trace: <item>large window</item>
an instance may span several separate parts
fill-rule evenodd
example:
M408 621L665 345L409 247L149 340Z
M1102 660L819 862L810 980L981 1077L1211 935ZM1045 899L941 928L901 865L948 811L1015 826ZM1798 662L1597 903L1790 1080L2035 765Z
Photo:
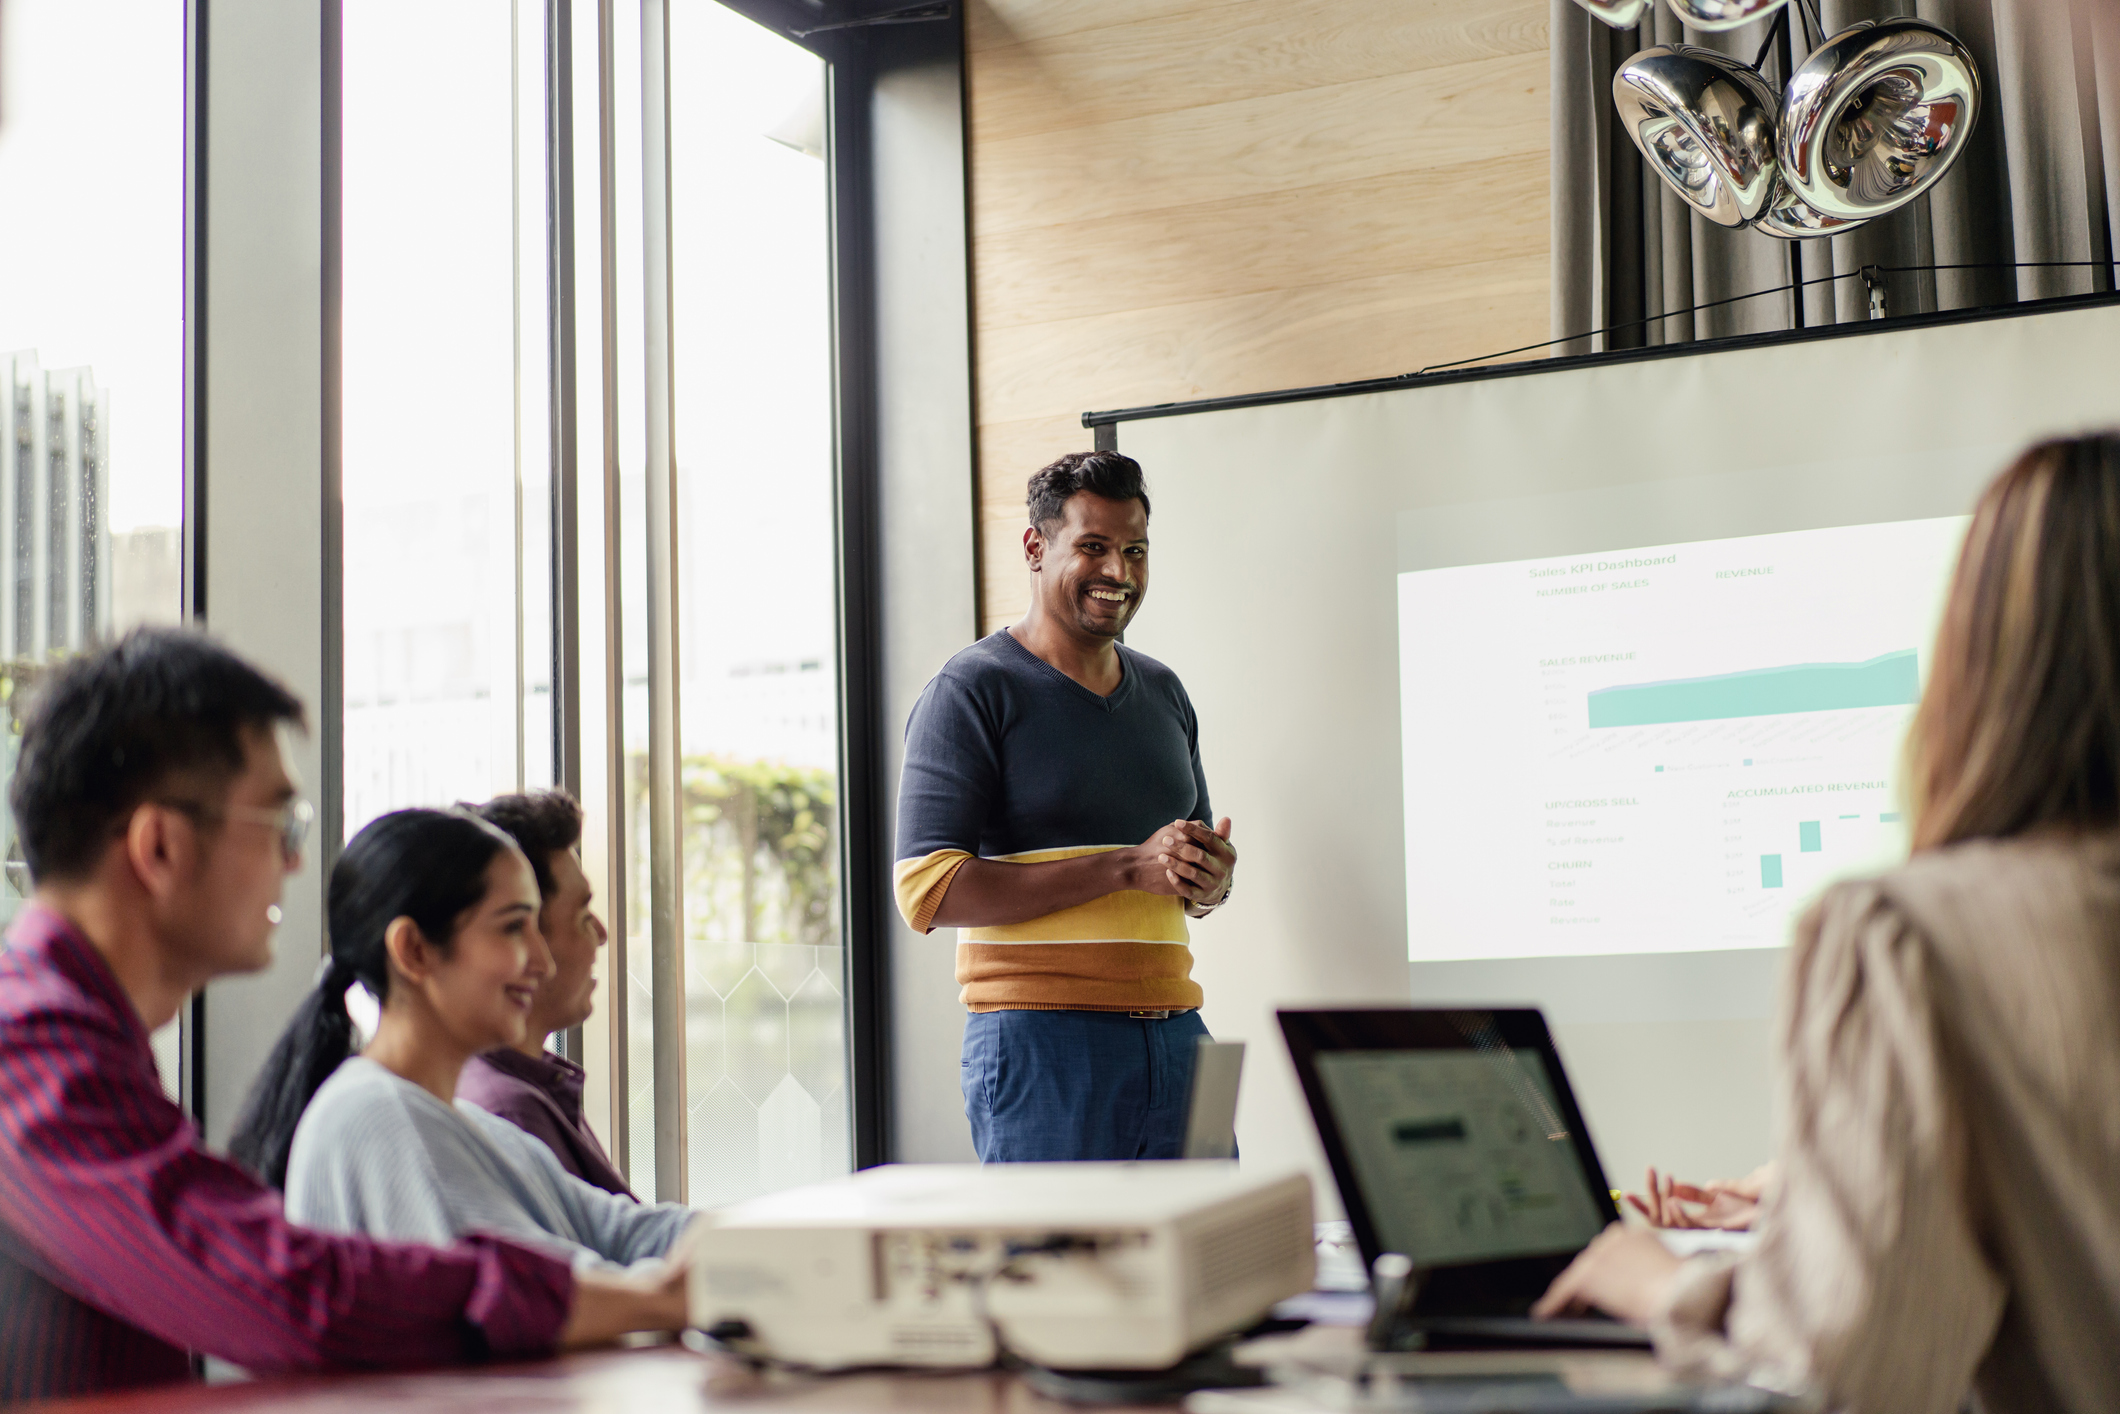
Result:
M7 730L0 744L0 796L16 757L24 692L47 664L145 622L175 622L182 616L180 526L183 501L184 12L166 0L9 0L0 10L0 94L0 280L0 694ZM1 822L0 921L14 917L29 885L11 822ZM174 1023L155 1037L158 1059L174 1089L177 1037Z
M348 834L383 811L577 779L589 817L584 859L619 930L581 1055L591 1074L588 1108L642 1196L717 1203L842 1172L850 1166L842 908L829 219L822 61L713 0L671 0L667 35L655 7L611 6L608 106L599 105L599 7L584 0L366 0L343 8L344 781ZM554 644L577 643L580 700L555 718ZM571 465L579 524L563 521L551 490ZM580 593L555 617L552 575L572 563ZM655 1027L657 957L683 997L662 997L669 1035ZM548 73L571 76L571 103L547 113ZM668 59L668 112L642 67ZM653 860L670 834L677 868L659 885ZM656 740L676 759L658 787L649 768ZM675 544L667 574L651 575L650 546ZM682 1154L656 1153L682 1116ZM568 34L567 53L547 52L555 26Z
M552 781L549 436L542 5L518 0L363 0L343 7L343 534L344 810L347 835L391 808L468 801Z
M824 66L815 56L709 0L675 0L670 39L675 388L682 648L687 1157L690 1200L714 1204L849 1169L841 920L827 172L824 157Z
M724 1202L846 1171L850 1165L839 875L840 851L827 176L824 154L824 67L816 57L711 0L672 0L669 30L672 394L676 487L684 1019L682 1095L685 1129L686 1197L695 1204ZM630 1175L638 1187L657 1169L649 720L646 486L631 475L645 453L645 430L622 420L631 533L628 537L628 1049ZM637 58L621 46L621 111L640 112ZM622 338L621 368L645 380L636 342ZM637 177L622 186L621 211L641 211Z

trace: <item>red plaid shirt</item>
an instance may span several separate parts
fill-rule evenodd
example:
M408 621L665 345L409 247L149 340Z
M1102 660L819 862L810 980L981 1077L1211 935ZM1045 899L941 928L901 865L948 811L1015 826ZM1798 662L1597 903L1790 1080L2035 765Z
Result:
M549 1352L568 1314L574 1282L565 1262L497 1239L473 1238L447 1249L324 1234L289 1224L279 1195L203 1147L193 1125L163 1092L144 1027L104 960L67 920L33 904L17 918L0 953L0 1401L91 1392L189 1378L192 1350L256 1371L417 1366Z

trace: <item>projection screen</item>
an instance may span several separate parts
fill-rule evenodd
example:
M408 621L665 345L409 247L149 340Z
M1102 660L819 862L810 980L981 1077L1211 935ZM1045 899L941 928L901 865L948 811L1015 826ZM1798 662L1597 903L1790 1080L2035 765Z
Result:
M1193 930L1210 1029L1253 1044L1238 1128L1245 1154L1306 1154L1324 1172L1271 1016L1276 1004L1527 1002L1546 1008L1614 1183L1634 1183L1648 1162L1704 1177L1743 1173L1766 1157L1770 1138L1769 1024L1791 921L1827 882L1904 857L1897 760L1967 515L1980 488L2031 439L2120 423L2120 307L2109 302L1510 373L1225 408L1120 415L1115 444L1143 463L1153 498L1151 587L1127 642L1177 669L1194 699L1215 810L1232 816L1242 861L1233 905Z

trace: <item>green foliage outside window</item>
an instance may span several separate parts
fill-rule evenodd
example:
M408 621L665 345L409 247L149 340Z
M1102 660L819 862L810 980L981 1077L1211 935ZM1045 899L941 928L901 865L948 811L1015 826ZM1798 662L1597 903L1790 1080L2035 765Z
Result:
M686 757L682 769L686 935L700 941L838 946L836 803L834 773L827 769L705 755ZM637 755L630 764L644 777L646 757ZM635 835L645 846L645 829ZM634 796L645 805L645 790Z

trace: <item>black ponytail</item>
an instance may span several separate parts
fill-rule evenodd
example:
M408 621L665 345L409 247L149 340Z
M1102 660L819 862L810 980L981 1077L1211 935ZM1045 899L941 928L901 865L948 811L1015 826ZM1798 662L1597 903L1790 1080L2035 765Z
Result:
M230 1154L273 1188L284 1188L294 1132L307 1105L331 1074L354 1052L355 1031L344 997L356 981L384 1002L390 989L385 934L396 918L409 917L425 937L446 952L460 917L486 895L485 873L494 857L515 847L506 834L465 811L413 809L385 814L362 829L342 852L330 879L327 906L331 952L316 987L303 1001L273 1049L244 1103L230 1145Z

